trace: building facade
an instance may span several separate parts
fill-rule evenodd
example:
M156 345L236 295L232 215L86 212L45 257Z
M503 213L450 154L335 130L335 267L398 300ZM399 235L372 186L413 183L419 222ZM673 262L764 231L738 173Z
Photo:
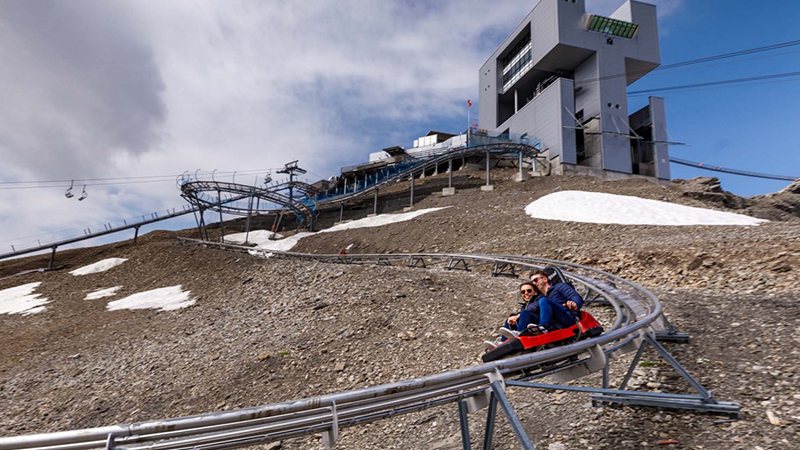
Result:
M650 96L648 105L632 114L628 111L627 86L659 66L660 58L656 11L654 5L629 0L608 18L585 13L585 0L541 0L479 70L479 129L491 134L503 134L541 141L555 173L602 173L649 176L664 180L670 180L664 99Z

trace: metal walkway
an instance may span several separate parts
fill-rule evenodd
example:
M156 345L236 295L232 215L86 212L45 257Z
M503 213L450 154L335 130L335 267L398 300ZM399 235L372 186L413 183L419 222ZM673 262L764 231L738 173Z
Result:
M104 231L97 231L85 230L84 235L78 236L25 248L17 249L12 245L12 252L4 253L0 254L0 260L13 257L50 249L52 252L48 268L52 270L54 262L54 256L57 248L62 246L127 230L134 229L134 242L138 237L138 232L140 227L157 222L193 213L196 209L185 206L180 210L174 209L171 211L167 210L165 216L158 213L152 213L147 216L142 216L142 220L129 223L123 220L123 225L114 227L110 226L104 227Z
M270 252L277 258L337 263L485 271L489 277L556 264L574 281L588 301L608 303L614 310L617 317L601 336L562 346L489 363L383 385L231 411L152 421L35 435L0 438L0 450L33 449L59 450L108 449L151 450L232 449L295 437L320 434L326 448L332 448L338 440L339 430L429 408L455 404L462 432L463 449L471 449L468 413L486 408L486 423L482 449L492 448L495 420L499 405L523 449L534 449L533 443L516 414L505 390L507 386L589 393L596 405L627 404L684 409L738 416L739 404L719 401L682 367L659 342L657 335L666 330L660 302L654 295L642 287L609 273L576 264L536 258L507 255L442 254L421 253L407 254L321 255L288 252ZM626 388L644 350L649 345L687 382L694 394L679 394L630 390ZM614 388L608 371L611 361L628 352L636 352L625 376ZM181 244L209 246L239 252L261 253L250 247L179 238ZM597 372L602 372L602 384L596 388L563 384ZM551 376L552 383L533 382Z

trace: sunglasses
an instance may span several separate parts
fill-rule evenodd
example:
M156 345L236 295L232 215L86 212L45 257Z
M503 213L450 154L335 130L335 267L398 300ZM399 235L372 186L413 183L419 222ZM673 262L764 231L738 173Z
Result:
M529 294L533 292L533 290L531 289L522 289L524 290L520 290L520 294Z
M539 277L535 278L533 278L530 280L534 283L538 283L545 280L543 279L545 278Z

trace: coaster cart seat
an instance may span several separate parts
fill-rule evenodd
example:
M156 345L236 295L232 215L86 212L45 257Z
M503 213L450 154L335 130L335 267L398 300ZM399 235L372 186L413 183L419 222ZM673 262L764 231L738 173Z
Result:
M580 320L573 326L541 334L533 335L523 331L518 338L507 340L493 349L486 352L482 357L483 362L489 362L520 354L572 343L579 340L596 337L602 333L603 329L599 322L588 312L581 311Z

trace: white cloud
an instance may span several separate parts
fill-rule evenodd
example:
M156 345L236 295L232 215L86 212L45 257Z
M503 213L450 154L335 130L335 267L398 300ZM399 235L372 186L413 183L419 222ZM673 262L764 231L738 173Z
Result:
M464 100L477 98L477 70L499 43L533 7L533 2L476 0L427 2L347 0L271 1L187 1L153 2L129 1L35 2L11 0L0 3L0 57L4 62L0 77L0 181L93 178L177 174L187 170L235 170L277 167L297 158L311 180L336 174L339 167L366 159L368 153L390 145L409 145L414 138L443 123L455 133L465 122ZM9 190L0 185L0 253L10 250L11 238L69 229L72 236L109 222L184 204L171 180L165 182L86 187L90 197L82 202L64 198L63 189ZM658 2L662 12L678 1ZM590 7L606 5L606 0L589 3Z

